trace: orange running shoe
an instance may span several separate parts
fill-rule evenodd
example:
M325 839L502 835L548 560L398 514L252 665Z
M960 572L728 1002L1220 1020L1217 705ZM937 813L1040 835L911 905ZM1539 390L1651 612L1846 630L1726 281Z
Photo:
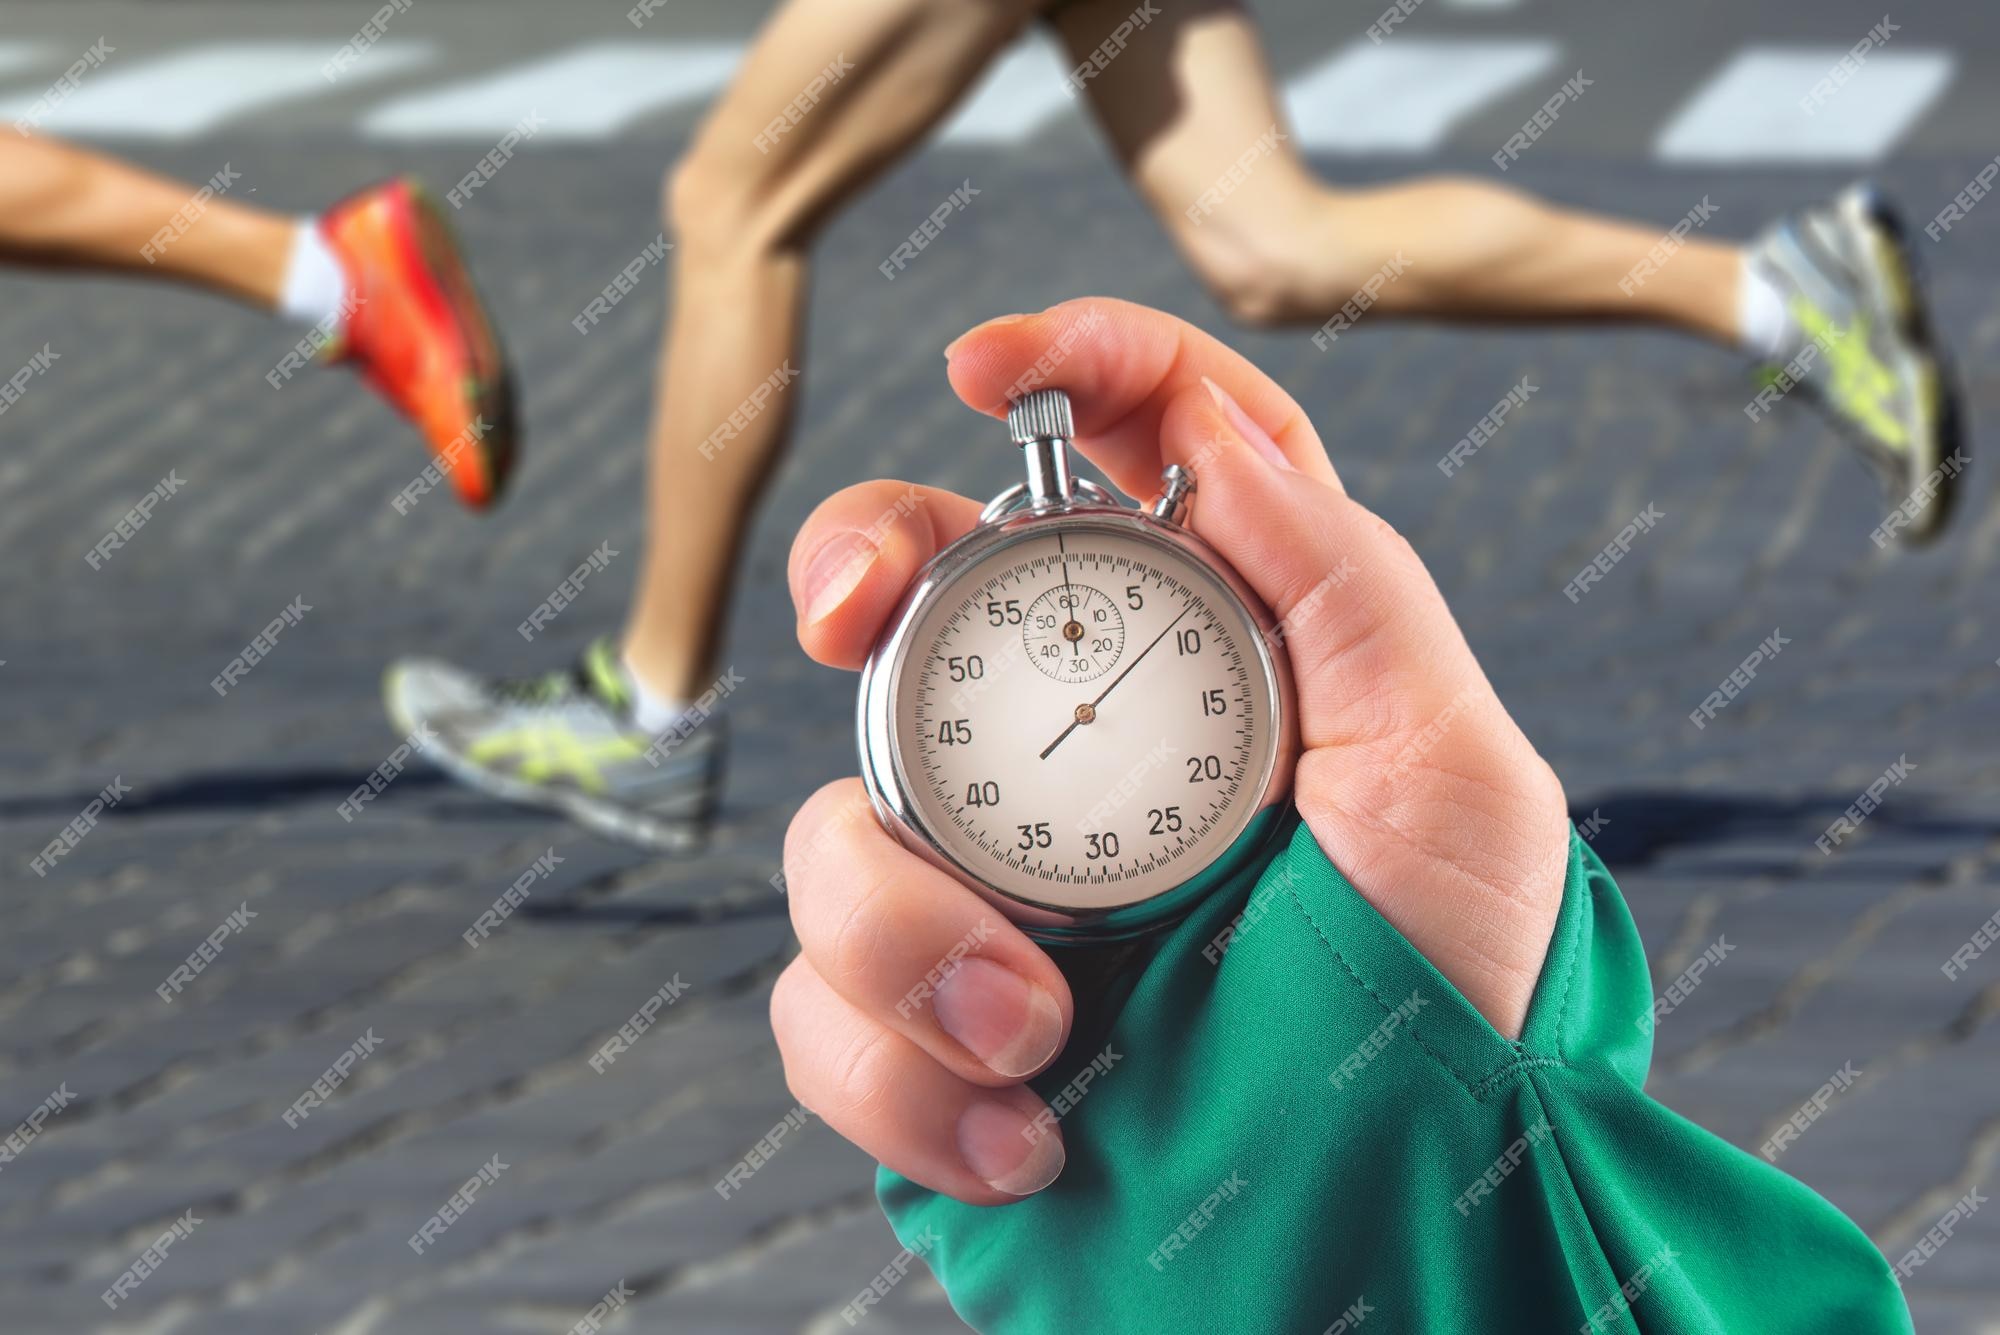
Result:
M515 461L517 445L512 382L496 332L489 321L446 221L416 181L400 177L365 189L332 206L318 221L322 236L340 261L351 285L342 325L324 353L327 362L355 361L367 382L421 430L438 464L468 507L486 509L503 493Z

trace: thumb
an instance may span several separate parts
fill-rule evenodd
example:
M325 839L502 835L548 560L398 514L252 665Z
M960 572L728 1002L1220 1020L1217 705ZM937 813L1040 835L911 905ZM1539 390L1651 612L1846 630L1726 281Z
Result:
M1505 1036L1519 1035L1546 955L1568 855L1567 814L1560 783L1498 700L1422 561L1393 528L1332 486L1292 469L1254 420L1217 387L1199 384L1175 398L1162 421L1162 456L1196 474L1192 526L1235 567L1275 613L1296 684L1303 750L1293 798L1319 845L1367 900L1447 977Z

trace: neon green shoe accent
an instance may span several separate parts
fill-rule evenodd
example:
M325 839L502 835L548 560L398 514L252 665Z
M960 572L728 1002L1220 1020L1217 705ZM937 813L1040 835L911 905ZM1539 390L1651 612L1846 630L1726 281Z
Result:
M585 743L572 731L555 723L543 723L480 738L466 749L467 758L480 765L518 759L514 771L522 780L545 783L567 776L587 792L602 793L607 786L599 764L608 761L635 760L643 756L646 748L643 740L625 736L606 737Z
M617 709L629 709L629 692L611 640L607 637L592 642L587 648L583 660L585 684L593 696ZM576 685L575 668L553 670L540 676L501 683L495 688L507 699L528 704L546 704L562 699L571 693Z
M591 692L600 699L621 710L630 709L630 700L625 677L612 638L602 637L591 642L586 650L583 661Z
M1794 295L1790 304L1792 314L1804 332L1825 351L1833 376L1828 398L1836 409L1858 422L1883 445L1904 451L1910 447L1908 432L1887 406L1896 384L1894 374L1875 357L1870 348L1865 318L1858 313L1845 331L1802 296Z

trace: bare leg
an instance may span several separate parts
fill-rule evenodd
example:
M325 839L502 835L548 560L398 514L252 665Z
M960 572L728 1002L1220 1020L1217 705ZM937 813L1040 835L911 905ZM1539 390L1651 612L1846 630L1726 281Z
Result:
M155 175L116 160L41 136L0 130L0 263L110 270L175 278L268 310L277 305L296 220L219 197L207 199L198 221L148 261L145 248L189 201L197 187Z
M1629 296L1618 284L1658 242L1663 230L1555 207L1515 190L1472 178L1430 177L1365 189L1336 190L1315 177L1287 139L1256 155L1234 187L1224 177L1273 128L1289 133L1251 19L1225 0L1171 9L1134 37L1120 56L1084 84L1097 116L1131 174L1193 266L1237 317L1254 322L1320 321L1353 297L1364 282L1400 255L1408 268L1380 288L1372 313L1457 319L1545 321L1615 318L1664 324L1722 342L1734 343L1740 255L1738 248L1693 237ZM1053 16L1074 60L1081 62L1131 10L1130 0L1084 0Z
M677 244L670 320L659 364L651 434L647 549L625 632L626 658L653 690L679 699L696 697L715 675L720 624L753 508L785 444L796 394L808 246L825 216L929 130L1035 11L1029 0L792 0L768 22L733 83L716 105L668 184L666 208ZM787 107L838 61L848 65L794 125L784 125Z

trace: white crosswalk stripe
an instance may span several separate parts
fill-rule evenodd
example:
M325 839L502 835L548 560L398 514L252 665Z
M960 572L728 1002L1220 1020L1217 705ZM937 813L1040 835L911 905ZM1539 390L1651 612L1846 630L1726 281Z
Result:
M39 128L62 135L184 139L216 131L281 133L308 124L401 141L493 141L533 113L543 119L535 137L576 143L647 132L647 117L710 99L733 78L747 45L736 41L603 40L484 70L441 72L456 47L419 39L385 39L366 49L332 82L323 75L342 43L331 38L215 42L151 54L115 50L52 97L52 84L85 49L42 38L0 41L0 125L37 111ZM1899 147L1952 85L1958 60L1952 51L1888 45L1841 64L1850 47L1760 44L1739 49L1685 98L1666 124L1627 149L1666 162L1729 165L1867 163ZM1530 37L1430 38L1399 29L1384 43L1355 39L1288 80L1282 94L1300 148L1332 154L1428 154L1465 142L1468 123L1483 126L1504 98L1553 78L1563 51L1556 41ZM1081 114L1060 46L1039 32L1006 51L934 137L939 144L991 150L1018 145ZM347 90L421 70L429 86L350 96ZM1521 0L1439 0L1455 9L1511 8ZM267 126L257 113L284 108ZM1620 96L1609 84L1600 99Z
M743 46L733 43L644 44L611 42L587 45L432 90L396 98L365 116L361 130L370 136L403 139L489 139L504 133L532 112L546 119L536 138L596 139L610 136L649 113L705 97L723 87L740 60Z
M1415 38L1400 34L1381 44L1358 40L1341 49L1331 59L1294 79L1285 89L1285 102L1298 144L1305 149L1351 153L1433 151L1442 144L1455 125L1483 105L1553 68L1560 50L1554 42L1522 39L1464 40Z
M1866 162L1879 158L1901 139L1951 82L1955 61L1949 52L1930 50L1878 50L1870 52L1838 87L1820 83L1839 76L1836 71L1848 48L1751 47L1739 52L1686 102L1659 135L1654 148L1659 159L1684 163L1736 163L1785 161Z
M210 44L124 64L115 50L97 67L81 74L75 85L37 122L40 128L58 134L185 138L208 132L245 113L371 81L424 63L432 55L428 43L384 40L371 47L331 83L322 72L339 48L340 42L269 41ZM16 91L0 100L0 121L27 116L46 90Z
M1065 84L1067 73L1054 42L1038 36L1015 45L991 69L968 100L938 135L942 142L979 145L1005 145L1023 141L1078 104Z

